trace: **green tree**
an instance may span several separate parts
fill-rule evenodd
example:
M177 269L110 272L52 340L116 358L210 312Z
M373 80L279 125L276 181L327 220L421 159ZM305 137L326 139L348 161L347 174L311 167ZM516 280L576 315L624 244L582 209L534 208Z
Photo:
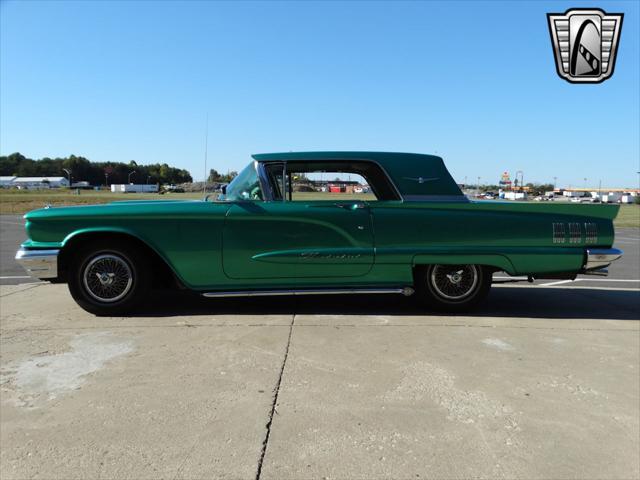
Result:
M223 177L218 171L212 168L213 169L210 169L209 175L207 181L213 183L217 182L221 182Z
M108 183L127 183L129 173L134 167L137 173L134 178L139 182L146 183L148 176L153 182L170 183L181 183L192 182L192 177L187 170L177 168L164 164L138 165L134 160L128 163L118 162L103 162L95 163L82 156L71 155L64 158L52 158L46 157L39 160L30 159L17 152L7 156L0 156L0 175L7 176L42 176L46 177L59 176L66 176L65 169L70 171L74 181L87 181L93 185L102 185L105 181L105 171L109 174Z

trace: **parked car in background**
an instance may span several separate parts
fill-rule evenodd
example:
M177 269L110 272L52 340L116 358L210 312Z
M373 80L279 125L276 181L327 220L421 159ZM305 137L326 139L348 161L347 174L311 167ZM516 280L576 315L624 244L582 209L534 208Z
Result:
M624 204L631 204L636 203L636 195L634 195L630 193L624 193L621 197L619 201L619 203Z
M594 196L589 193L586 193L586 194L580 197L573 197L571 198L571 202L576 203L600 203L600 199L598 196Z
M207 297L340 294L366 293L414 295L431 308L453 311L467 310L481 302L489 292L494 271L533 278L573 279L579 274L606 274L606 267L623 254L613 247L614 236L613 221L620 206L470 201L460 190L439 156L376 152L294 152L255 155L249 164L228 186L218 201L213 194L204 200L130 201L102 205L51 208L31 211L25 215L27 238L15 257L33 277L68 284L71 295L81 307L95 314L126 314L137 308L152 287L186 288ZM370 187L369 199L348 199L330 192L302 193L293 190L292 178L314 175L332 179L347 175Z
M176 186L175 184L170 184L166 185L163 185L163 190L167 193L184 193L185 189L184 188L180 186Z

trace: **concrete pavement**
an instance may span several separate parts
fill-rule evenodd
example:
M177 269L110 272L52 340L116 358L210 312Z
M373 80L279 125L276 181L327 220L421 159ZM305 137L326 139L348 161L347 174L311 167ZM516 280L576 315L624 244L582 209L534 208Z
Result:
M75 306L63 285L0 286L0 418L0 477L4 479L43 478L259 478L286 479L313 478L638 478L640 474L640 352L639 291L500 286L492 292L489 306L468 317L425 313L408 298L348 297L205 300L183 295L157 299L137 317L97 318Z

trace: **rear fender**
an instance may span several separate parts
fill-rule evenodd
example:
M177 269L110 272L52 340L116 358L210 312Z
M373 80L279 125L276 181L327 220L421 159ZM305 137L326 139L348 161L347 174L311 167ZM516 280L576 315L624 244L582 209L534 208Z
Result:
M490 266L506 272L511 275L516 275L516 270L510 260L505 256L497 254L468 254L460 255L456 254L455 256L438 254L418 254L413 257L413 266L436 264L442 264L446 265L457 264L470 264Z

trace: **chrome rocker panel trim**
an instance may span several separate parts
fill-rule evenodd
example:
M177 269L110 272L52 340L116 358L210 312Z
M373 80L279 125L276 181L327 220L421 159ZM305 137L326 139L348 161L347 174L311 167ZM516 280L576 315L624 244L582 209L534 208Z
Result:
M401 294L407 296L414 294L414 289L410 287L403 287L401 288L349 288L305 289L296 290L290 289L272 290L236 291L228 291L210 292L202 293L202 296L210 298L235 297L256 297L269 296L328 295L351 294Z
M15 258L16 262L22 266L30 276L40 279L51 279L58 277L58 268L57 261L59 249L39 250L33 250L21 249L17 251Z
M618 259L623 255L623 251L613 248L608 249L586 249L586 259L581 273L590 273L595 270L604 270L614 261Z

